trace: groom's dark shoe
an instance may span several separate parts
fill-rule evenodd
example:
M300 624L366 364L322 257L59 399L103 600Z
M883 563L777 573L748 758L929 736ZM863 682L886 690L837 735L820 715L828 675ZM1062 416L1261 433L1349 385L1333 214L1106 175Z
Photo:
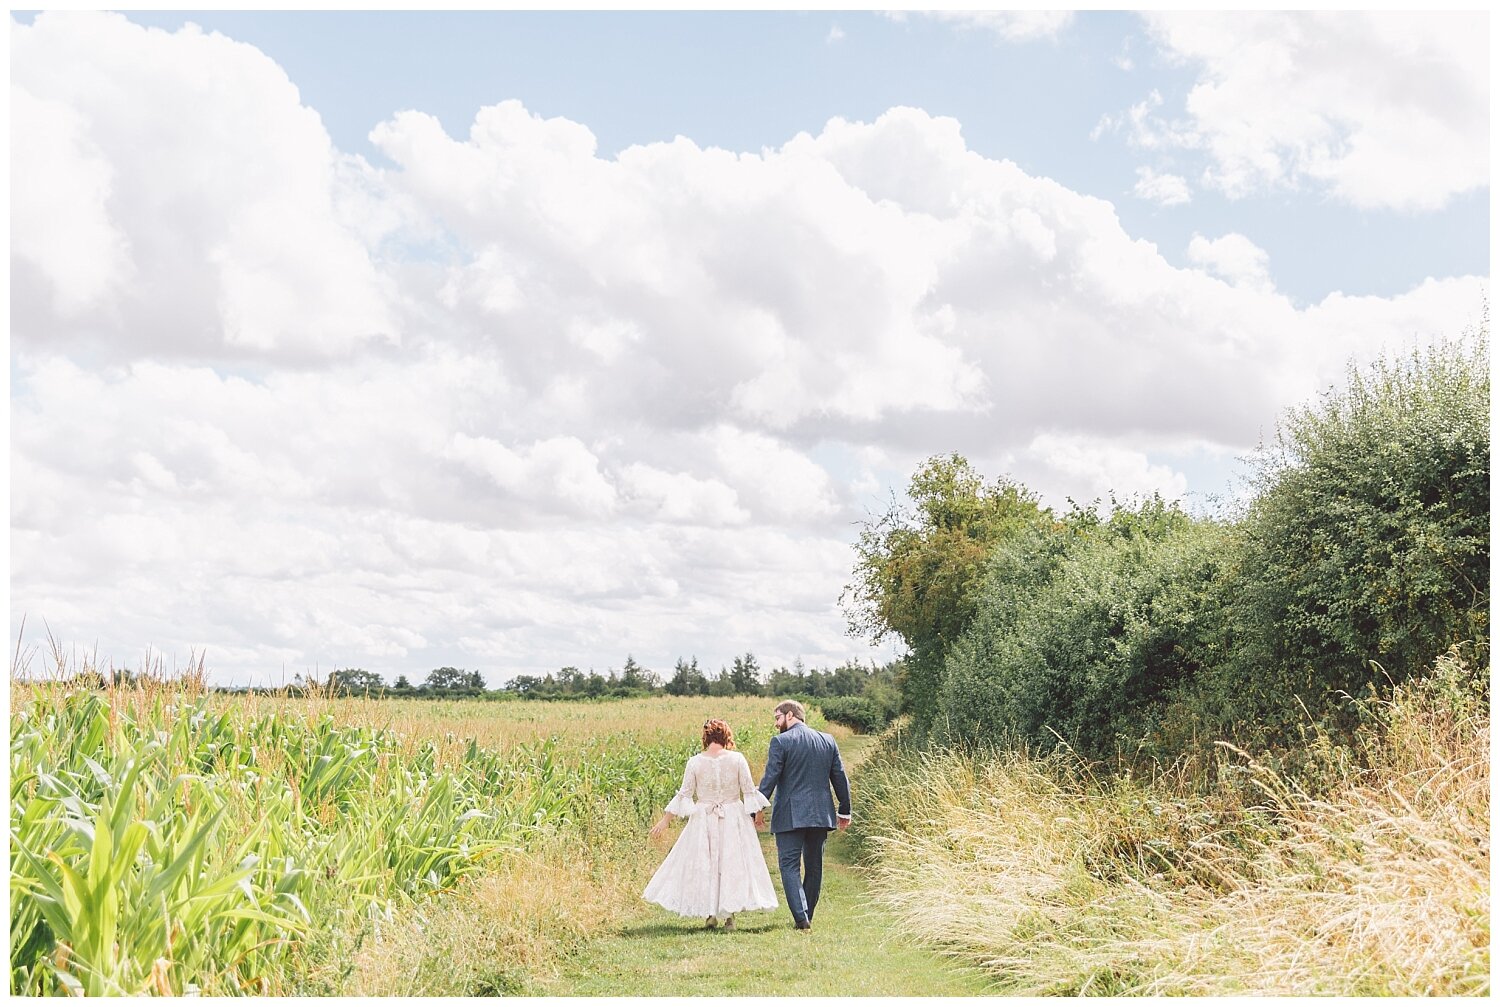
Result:
M799 920L795 922L795 928L799 930L811 930L811 922L808 920Z

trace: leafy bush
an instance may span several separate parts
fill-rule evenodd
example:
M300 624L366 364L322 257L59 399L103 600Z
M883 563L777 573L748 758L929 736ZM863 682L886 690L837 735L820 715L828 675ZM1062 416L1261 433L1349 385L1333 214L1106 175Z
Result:
M860 550L863 564L893 577L886 620L913 644L903 689L916 733L954 742L1021 742L1050 748L1060 738L1092 756L1111 754L1121 747L1168 759L1186 752L1208 753L1217 739L1279 749L1300 744L1316 724L1348 732L1358 715L1350 699L1367 698L1431 666L1435 658L1457 644L1475 666L1488 664L1489 548L1489 394L1487 334L1351 369L1346 387L1284 417L1275 440L1256 457L1256 497L1236 522L1197 521L1156 499L1105 518L1078 508L1062 521L1012 522L999 534L968 537L965 551L944 544L952 529L937 520ZM973 582L954 580L982 544L990 556ZM937 470L931 462L913 483L913 500ZM947 623L914 604L950 606ZM923 563L942 557L935 573Z
M1226 530L1212 522L1195 522L1175 506L1153 497L1133 509L1118 507L1106 521L1087 510L1071 514L1058 532L1031 532L1000 547L992 561L973 625L947 661L942 701L944 725L950 741L1007 740L1050 749L1060 738L1082 751L1098 755L1112 750L1121 736L1139 740L1149 722L1148 714L1175 684L1191 676L1220 652L1223 632L1216 615L1222 606Z
M1263 447L1257 461L1258 494L1244 523L1243 569L1230 616L1237 642L1233 660L1215 673L1204 696L1239 720L1262 723L1268 730L1286 732L1309 711L1318 716L1341 694L1364 697L1421 671L1454 644L1467 643L1475 663L1488 664L1489 556L1489 386L1486 338L1482 337L1351 370L1346 389L1287 415L1272 446Z
M867 695L847 697L834 697L816 701L826 720L846 725L861 733L873 733L883 730L896 712Z
M937 714L943 659L973 617L986 563L997 545L1033 526L1051 524L1051 515L1026 488L1002 479L989 486L962 456L955 455L931 457L913 476L907 492L910 507L894 502L886 514L860 531L853 581L841 596L851 633L867 636L874 644L893 632L911 648L900 679L905 707L913 714L916 730L927 731Z

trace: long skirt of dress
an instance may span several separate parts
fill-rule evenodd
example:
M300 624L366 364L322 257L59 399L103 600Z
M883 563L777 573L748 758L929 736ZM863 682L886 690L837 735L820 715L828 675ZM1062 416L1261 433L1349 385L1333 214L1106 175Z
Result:
M717 806L697 805L679 837L643 893L643 898L685 917L723 917L740 911L776 908L778 903L754 825L742 802L737 801Z

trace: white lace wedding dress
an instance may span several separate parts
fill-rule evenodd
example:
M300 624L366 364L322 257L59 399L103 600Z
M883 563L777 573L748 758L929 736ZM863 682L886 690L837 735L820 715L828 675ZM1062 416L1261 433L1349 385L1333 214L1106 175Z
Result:
M751 815L771 803L755 788L746 759L738 752L726 750L715 756L703 752L688 759L681 788L666 808L667 812L688 819L683 831L643 893L645 899L686 917L724 917L740 911L777 908L777 900Z

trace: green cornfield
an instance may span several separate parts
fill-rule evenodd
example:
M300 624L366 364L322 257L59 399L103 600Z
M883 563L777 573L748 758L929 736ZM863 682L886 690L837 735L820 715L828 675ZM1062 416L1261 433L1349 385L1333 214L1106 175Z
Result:
M445 731L441 703L245 701L177 689L93 691L54 685L13 685L11 748L11 994L295 994L307 991L298 979L347 935L369 933L406 907L445 897L462 880L578 830L594 815L645 823L677 787L684 759L696 750L697 711L660 705L629 712L636 720L577 704L529 704L513 730ZM745 723L742 746L763 753L770 725ZM472 718L515 716L509 704L472 705ZM560 732L548 732L544 706L556 706ZM417 731L379 725L415 721Z

